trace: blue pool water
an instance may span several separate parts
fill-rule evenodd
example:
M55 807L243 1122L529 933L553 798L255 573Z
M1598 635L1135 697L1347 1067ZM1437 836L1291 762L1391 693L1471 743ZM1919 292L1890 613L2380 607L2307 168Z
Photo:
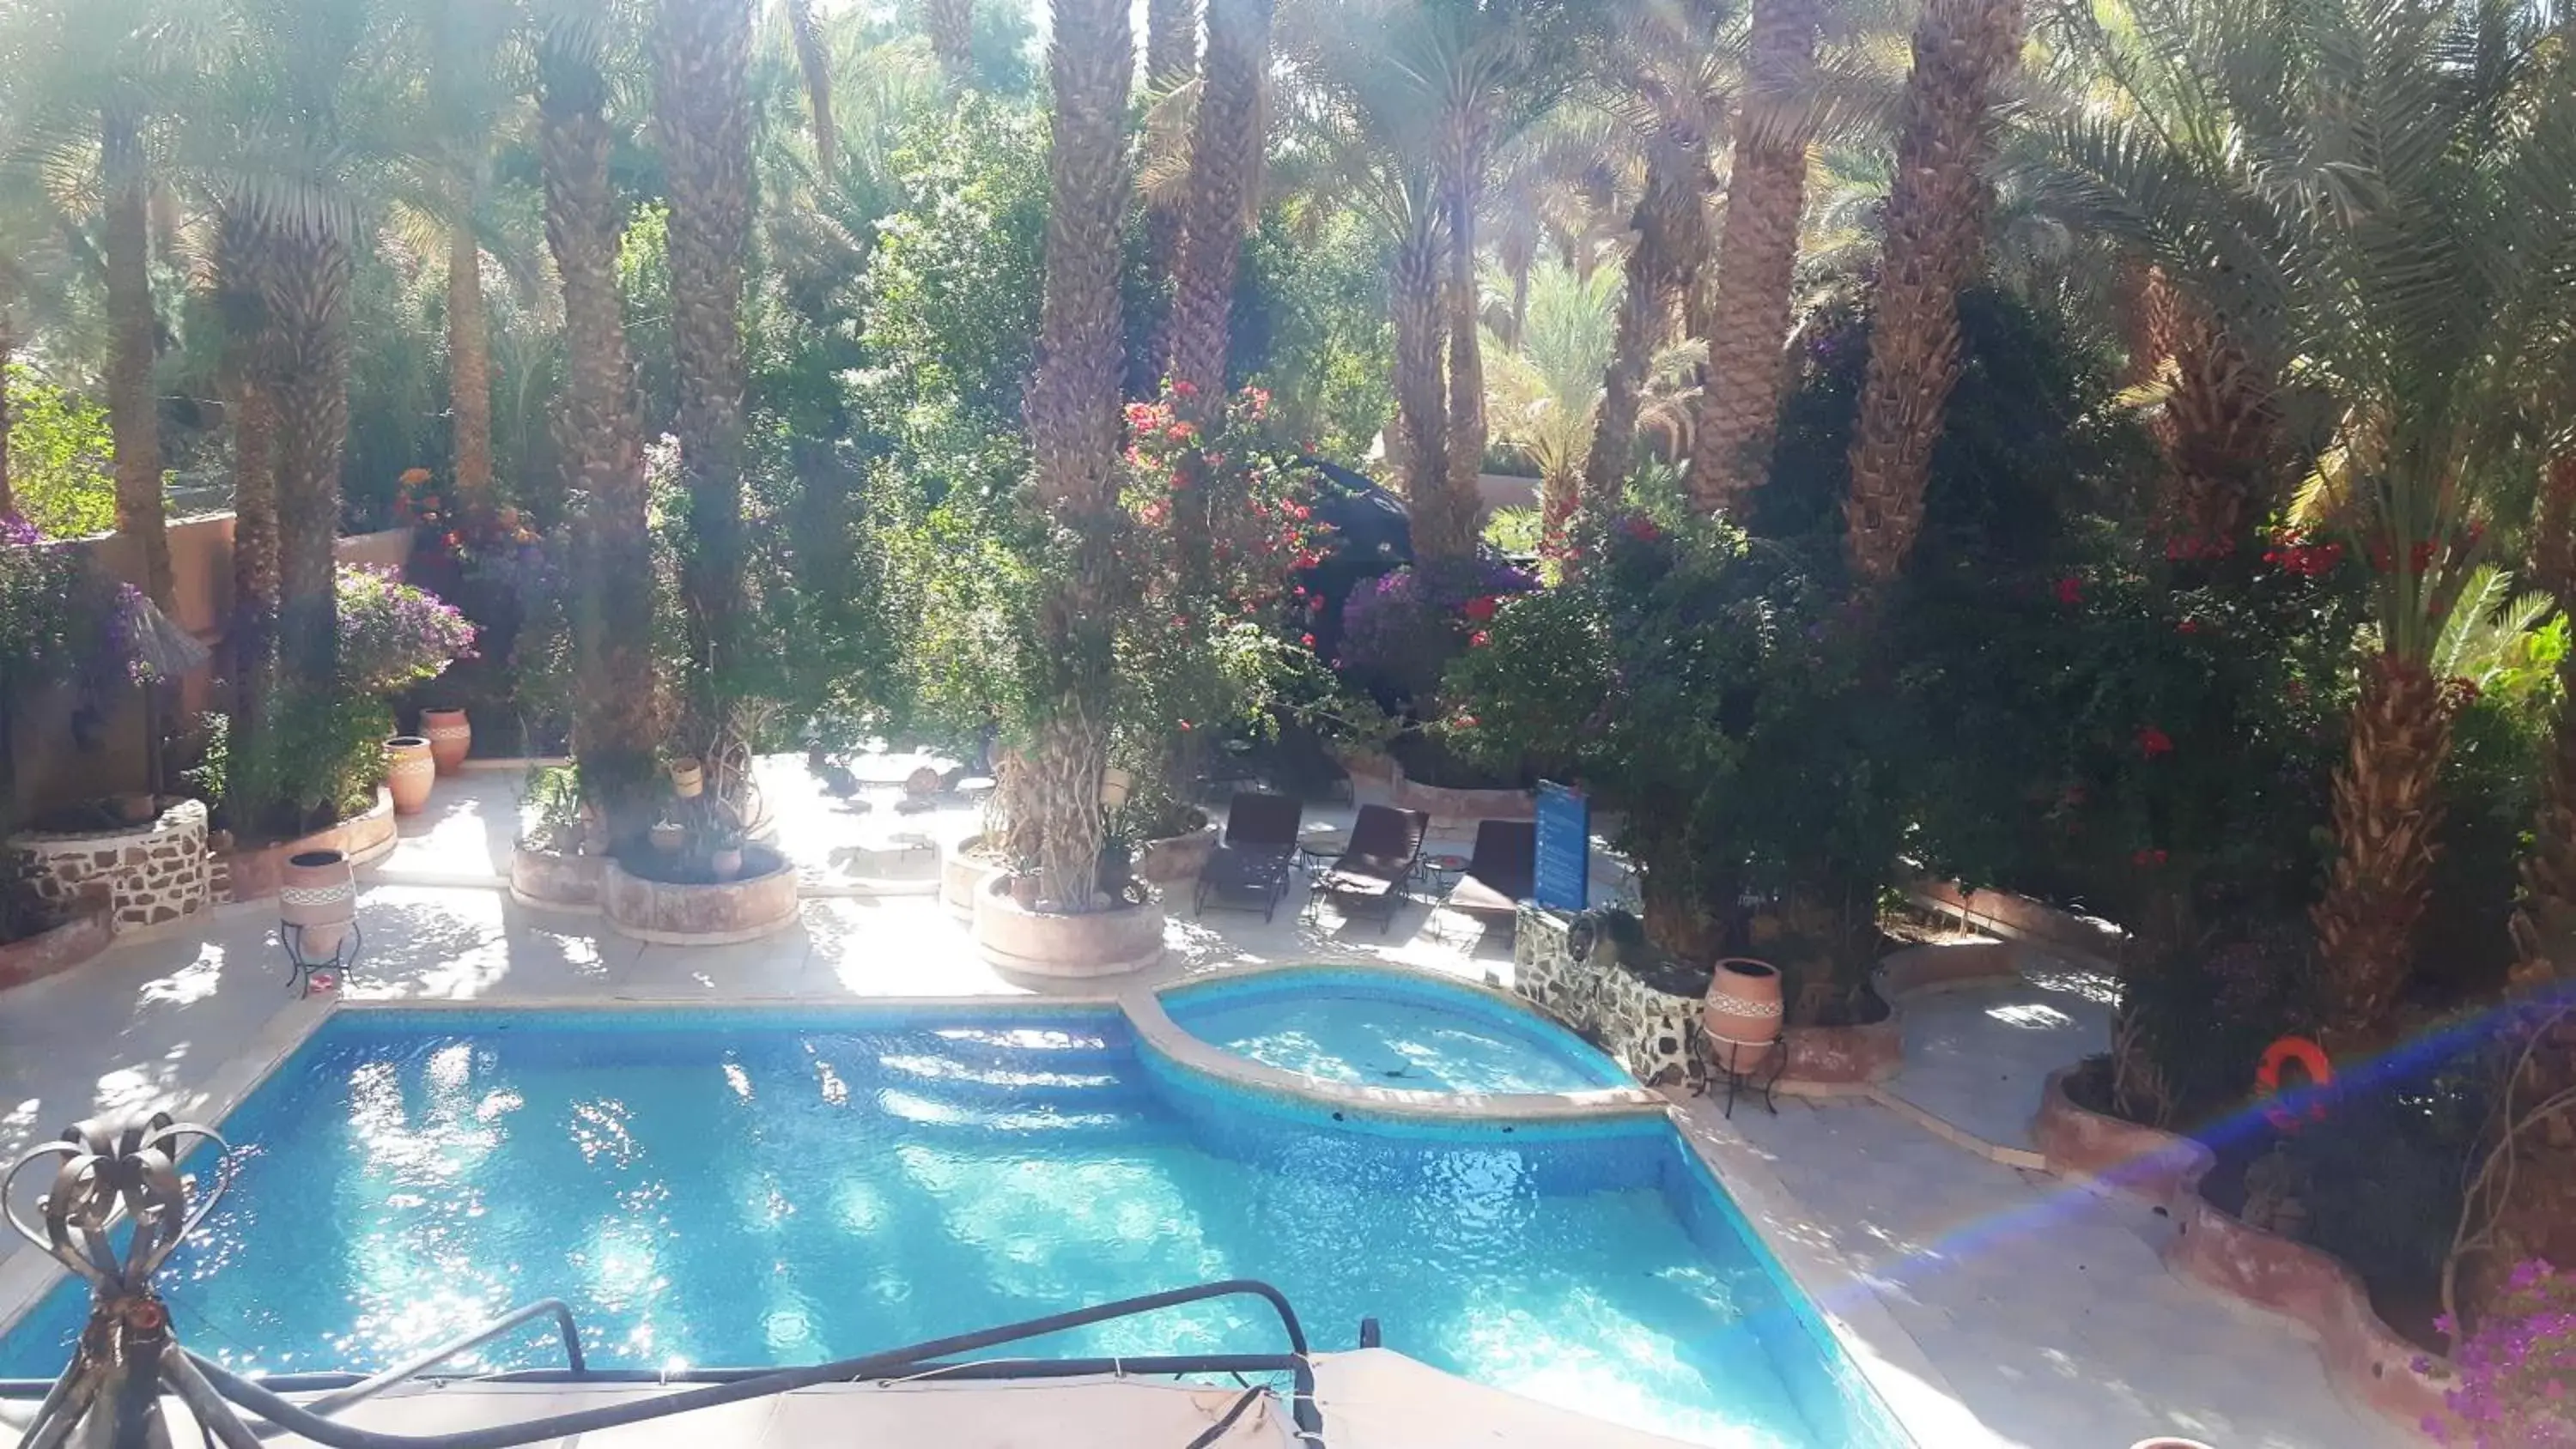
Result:
M1552 1093L1636 1084L1618 1064L1580 1039L1525 1010L1468 989L1376 972L1310 968L1221 979L1166 990L1161 1003L1177 1025L1202 1040L1268 1065L1344 1084L1451 1093Z
M1851 1369L1666 1123L1425 1127L1351 1122L1207 1083L1139 1047L1116 1012L1054 1007L1038 1011L345 1012L328 1023L223 1124L244 1155L233 1189L163 1277L180 1334L202 1353L259 1370L380 1367L538 1296L569 1300L600 1366L809 1363L1146 1291L1236 1275L1265 1278L1290 1295L1320 1349L1353 1347L1363 1315L1381 1320L1386 1345L1451 1371L1612 1420L1714 1445L1823 1449L1896 1442ZM1278 1329L1251 1306L1211 1303L1063 1335L1022 1352L1276 1351ZM0 1376L48 1376L62 1364L82 1303L68 1286L0 1340ZM483 1366L554 1365L558 1351L537 1331L486 1351Z

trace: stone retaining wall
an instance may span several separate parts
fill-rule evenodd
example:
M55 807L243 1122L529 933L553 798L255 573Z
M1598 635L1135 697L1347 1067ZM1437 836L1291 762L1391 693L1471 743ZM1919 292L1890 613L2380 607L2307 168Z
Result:
M11 838L8 844L33 859L32 888L48 905L67 914L95 904L107 911L109 928L115 935L179 921L201 914L209 905L206 808L201 801L182 799L169 802L151 823L113 831L68 833L25 832Z
M113 937L104 911L89 911L31 937L0 944L0 989L11 988L65 972L106 950Z

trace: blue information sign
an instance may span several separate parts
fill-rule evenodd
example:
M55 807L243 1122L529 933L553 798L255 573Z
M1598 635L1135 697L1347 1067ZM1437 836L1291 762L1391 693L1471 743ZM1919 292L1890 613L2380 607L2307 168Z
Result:
M1541 906L1580 912L1588 907L1590 829L1588 800L1581 791L1543 780L1537 787L1536 818L1536 859L1534 898Z

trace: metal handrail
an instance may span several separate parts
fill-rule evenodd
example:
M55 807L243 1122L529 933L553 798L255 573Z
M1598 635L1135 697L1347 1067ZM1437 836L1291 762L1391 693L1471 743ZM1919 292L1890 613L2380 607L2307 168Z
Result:
M551 1316L556 1322L571 1373L586 1373L586 1363L576 1324L566 1303L550 1298L527 1304L476 1330L350 1386L327 1395L304 1406L308 1412L326 1416L374 1396L420 1374L457 1355L501 1337L540 1317Z
M635 1423L828 1383L900 1376L987 1376L969 1364L941 1363L956 1354L1217 1297L1248 1295L1261 1298L1277 1312L1292 1349L1286 1356L1215 1355L1093 1360L1103 1367L1138 1372L1288 1371L1292 1377L1290 1413L1301 1443L1319 1449L1324 1440L1308 1341L1292 1307L1278 1290L1260 1281L1239 1278L1147 1295L809 1367L778 1370L651 1398L490 1428L422 1436L382 1433L337 1422L186 1350L171 1356L172 1385L205 1422L209 1407L222 1419L221 1404L200 1404L199 1398L228 1400L282 1428L333 1449L502 1449ZM256 1437L235 1437L214 1425L229 1449L256 1449Z

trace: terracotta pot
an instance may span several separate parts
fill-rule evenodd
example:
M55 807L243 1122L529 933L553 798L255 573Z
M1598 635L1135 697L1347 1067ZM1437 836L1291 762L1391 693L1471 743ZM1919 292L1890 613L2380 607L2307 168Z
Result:
M152 821L158 813L157 798L149 793L136 792L114 796L114 803L117 814L125 823L140 824Z
M279 896L281 922L301 929L300 950L306 960L316 960L335 955L354 921L355 887L353 871L345 852L327 849L300 852L289 857L282 866Z
M1133 787L1134 777L1131 772L1121 768L1112 767L1104 771L1100 802L1107 809L1116 810L1126 802Z
M452 775L459 772L470 750L472 731L466 712L461 709L423 709L421 716L421 735L425 737L438 775Z
M1036 872L1013 875L1009 883L1009 893L1012 900L1024 910L1034 910L1038 902L1042 879Z
M743 851L738 848L714 850L710 856L710 869L718 881L732 881L740 875L744 862Z
M943 787L943 778L937 770L926 765L918 767L907 776L904 786L908 795L919 798L937 795Z
M1702 1024L1710 1039L1711 1052L1720 1065L1730 1071L1751 1071L1761 1062L1778 1038L1782 1024L1782 997L1780 972L1771 964L1748 958L1723 958L1717 962L1703 1010Z
M663 853L675 853L684 845L686 833L685 827L673 822L662 822L651 826L647 832L651 846L657 851Z
M387 740L384 746L387 763L387 787L391 795L395 812L400 815L415 815L426 806L437 773L441 773L435 759L436 745L429 739L417 736L396 736Z
M700 763L695 760L684 760L673 763L669 768L669 774L676 795L684 799L697 797L703 790L703 773Z

